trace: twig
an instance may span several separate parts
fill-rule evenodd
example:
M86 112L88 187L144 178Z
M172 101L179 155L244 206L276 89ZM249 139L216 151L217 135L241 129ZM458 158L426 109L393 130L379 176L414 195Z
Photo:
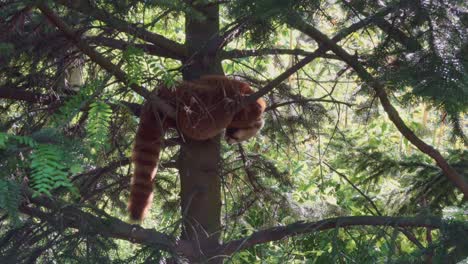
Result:
M45 4L39 3L38 7L45 16L69 39L85 54L89 56L91 60L95 62L105 69L110 73L119 81L129 85L131 89L146 98L150 98L150 93L144 88L134 83L129 84L128 79L124 71L123 71L109 60L89 46L87 42L79 36L77 36L73 30L60 18ZM175 109L164 101L152 94L151 99L160 110L169 116L175 116Z
M372 76L356 58L347 52L334 41L318 30L314 27L308 24L297 14L289 16L288 24L300 30L317 41L322 46L324 46L331 50L350 66L354 69L358 76L371 87L373 88L390 120L391 120L404 137L421 151L431 157L437 164L444 173L448 179L452 181L457 188L464 194L466 199L468 196L468 185L464 179L458 173L444 158L437 150L417 137L414 133L405 123L400 116L398 112L391 103L386 92L383 84Z

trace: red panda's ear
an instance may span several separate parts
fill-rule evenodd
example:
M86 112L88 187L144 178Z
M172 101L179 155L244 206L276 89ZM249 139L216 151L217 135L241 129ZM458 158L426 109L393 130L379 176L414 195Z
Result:
M261 110L261 114L262 113L265 111L266 107L266 101L262 98L258 98L260 99L257 99L256 103L260 106Z

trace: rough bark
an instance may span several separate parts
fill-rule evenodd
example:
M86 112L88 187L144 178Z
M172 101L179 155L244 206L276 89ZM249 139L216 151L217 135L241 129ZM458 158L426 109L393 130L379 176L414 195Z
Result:
M201 261L213 263L219 263L222 259L208 259L214 254L214 250L219 246L221 201L219 171L220 149L219 137L204 141L195 141L186 139L182 145L179 160L181 183L181 208L184 221L184 231L182 235L182 239L190 241L195 245L196 253L189 259L192 263ZM183 72L185 80L195 79L204 74L223 74L221 64L217 54L219 46L210 47L210 41L216 38L219 30L218 6L199 8L198 10L206 15L206 20L194 20L187 16L186 29L186 45L190 55L184 62ZM74 34L73 30L67 25L47 6L39 3L39 8L52 23L57 26L68 39L72 40L78 48L95 62L115 76L117 80L125 83L127 79L123 71L89 46L88 42ZM148 97L148 92L141 87L134 85L130 85L131 88L144 96Z
M221 225L220 221L221 205L221 187L219 175L220 153L220 136L204 141L197 141L186 139L182 145L179 160L181 187L181 207L184 227L183 228L182 239L189 240L195 248L197 255L191 257L190 262L217 263L223 262L218 258L212 258L214 251L219 245L219 241ZM203 20L196 20L187 15L186 20L186 44L190 59L184 62L183 75L185 80L196 79L205 74L223 74L220 60L217 57L217 48L210 49L209 44L210 40L217 36L219 29L219 15L217 5L198 9L207 17Z
M43 196L33 198L31 190L25 188L21 191L25 197L20 209L22 213L48 223L58 230L73 229L89 235L97 235L110 238L120 239L143 245L154 247L175 254L189 258L190 263L194 263L194 257L200 251L189 242L182 240L176 241L175 237L159 232L153 229L146 229L139 226L126 223L119 219L111 216L102 211L96 209L91 213L87 207L84 212L83 208L67 204L62 201ZM392 227L402 231L402 228L409 228L424 227L430 229L439 229L445 225L442 219L433 217L401 217L379 216L348 216L346 217L330 218L312 222L298 222L284 226L278 226L257 231L247 236L220 245L216 250L218 256L225 257L260 244L276 241L291 237L313 233L336 228L343 228L369 226ZM218 264L222 258L218 258Z
M271 228L255 232L249 236L241 239L231 241L221 246L220 249L219 254L226 255L230 255L236 252L252 247L256 245L279 240L289 237L316 232L329 229L338 228L343 228L355 226L380 226L403 227L416 227L439 228L442 226L442 222L437 218L424 217L416 218L399 217L379 216L351 216L349 217L343 217L326 219L315 222L298 222L285 226Z

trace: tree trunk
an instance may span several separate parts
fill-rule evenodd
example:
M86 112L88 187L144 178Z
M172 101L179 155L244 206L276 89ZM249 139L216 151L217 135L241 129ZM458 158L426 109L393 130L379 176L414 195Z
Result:
M212 258L214 251L219 245L219 241L221 225L220 221L221 201L219 168L220 160L220 136L204 141L197 141L186 139L182 145L178 162L180 171L181 189L181 208L183 220L183 226L182 239L192 241L197 255L193 259L189 259L191 263L197 262L210 263L222 263L222 258ZM217 56L217 50L209 48L208 41L219 35L219 15L217 5L206 8L197 8L197 10L205 14L206 19L196 20L189 13L186 17L186 43L189 54L188 60L184 61L183 76L185 80L196 79L205 74L223 74L221 63Z

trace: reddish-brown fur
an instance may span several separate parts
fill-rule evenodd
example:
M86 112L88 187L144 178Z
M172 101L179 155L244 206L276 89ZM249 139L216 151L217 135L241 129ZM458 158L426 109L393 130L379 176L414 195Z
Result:
M198 80L182 83L173 90L163 87L157 90L158 97L166 101L176 109L176 121L162 114L156 115L149 102L144 104L141 114L133 151L134 173L132 181L129 209L131 218L135 220L143 219L151 204L153 193L153 181L156 175L161 147L165 131L169 128L176 128L185 137L197 140L205 140L216 136L225 128L241 129L248 128L260 120L266 105L265 101L261 98L243 108L240 112L234 113L235 108L240 101L241 97L253 93L249 85L240 81L229 79L223 76L204 76Z

